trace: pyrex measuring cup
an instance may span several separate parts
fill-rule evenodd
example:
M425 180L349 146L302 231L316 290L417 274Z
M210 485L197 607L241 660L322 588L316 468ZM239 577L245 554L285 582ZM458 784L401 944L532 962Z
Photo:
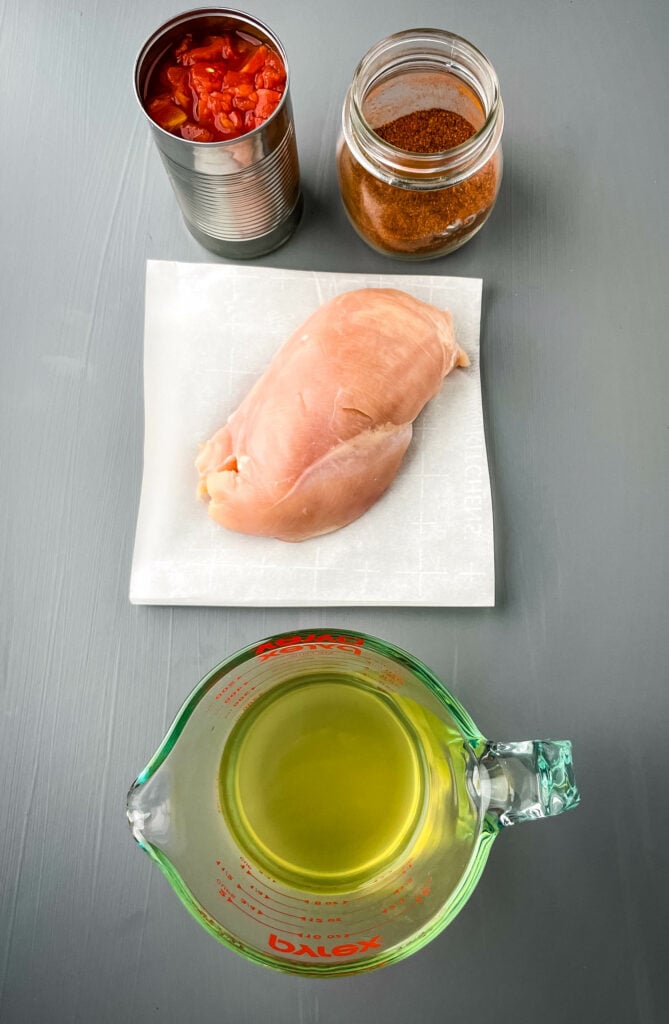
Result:
M560 813L578 804L569 741L491 742L483 737L465 710L423 663L391 644L364 634L322 630L274 635L239 652L213 669L189 696L153 758L128 793L127 813L136 842L156 861L189 911L218 940L255 962L293 973L330 976L354 973L396 962L423 946L453 919L474 889L495 838L504 826Z

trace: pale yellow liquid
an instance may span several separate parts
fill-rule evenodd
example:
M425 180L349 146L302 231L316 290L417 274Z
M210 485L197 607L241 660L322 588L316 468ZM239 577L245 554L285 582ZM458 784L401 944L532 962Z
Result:
M220 790L222 808L228 825L243 851L270 876L296 887L314 886L326 892L347 889L377 875L400 857L410 844L425 816L426 770L416 732L396 702L353 677L320 675L299 678L260 699L242 715L226 744L221 765Z

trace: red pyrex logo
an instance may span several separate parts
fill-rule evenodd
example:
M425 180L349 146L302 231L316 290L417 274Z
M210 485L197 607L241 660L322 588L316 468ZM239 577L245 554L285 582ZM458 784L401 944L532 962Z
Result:
M295 956L308 956L314 958L347 957L373 949L380 949L381 938L378 934L369 940L363 940L357 943L337 945L328 952L324 946L320 945L314 948L306 944L298 946L287 940L283 939L272 933L269 939L269 946L278 952Z
M307 635L299 635L282 637L264 642L257 647L255 652L262 662L285 652L300 650L306 648L315 650L322 649L337 649L359 655L360 649L364 644L364 638L354 636L311 633Z

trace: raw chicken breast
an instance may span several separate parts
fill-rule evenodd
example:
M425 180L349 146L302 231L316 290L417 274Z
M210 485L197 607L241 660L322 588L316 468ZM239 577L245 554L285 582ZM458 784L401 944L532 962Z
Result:
M451 314L394 289L364 289L341 294L319 308L281 347L266 370L225 424L202 448L195 463L200 475L199 496L209 498L209 513L219 524L236 531L298 541L341 528L363 514L386 491L396 474L412 436L412 422L441 386L442 380L453 367L469 365L468 358L455 342Z

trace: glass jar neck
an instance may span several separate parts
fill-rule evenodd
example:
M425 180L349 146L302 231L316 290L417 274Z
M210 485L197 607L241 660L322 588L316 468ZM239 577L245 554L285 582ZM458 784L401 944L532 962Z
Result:
M344 103L342 125L344 138L354 157L371 173L388 183L415 190L427 190L456 183L473 174L490 159L499 144L503 126L503 107L496 73L486 57L474 46L459 36L436 29L417 29L391 35L371 49L358 65ZM375 129L397 117L421 109L435 108L454 109L448 97L458 94L457 105L468 114L475 131L465 142L439 152L415 152L399 148L384 140Z

